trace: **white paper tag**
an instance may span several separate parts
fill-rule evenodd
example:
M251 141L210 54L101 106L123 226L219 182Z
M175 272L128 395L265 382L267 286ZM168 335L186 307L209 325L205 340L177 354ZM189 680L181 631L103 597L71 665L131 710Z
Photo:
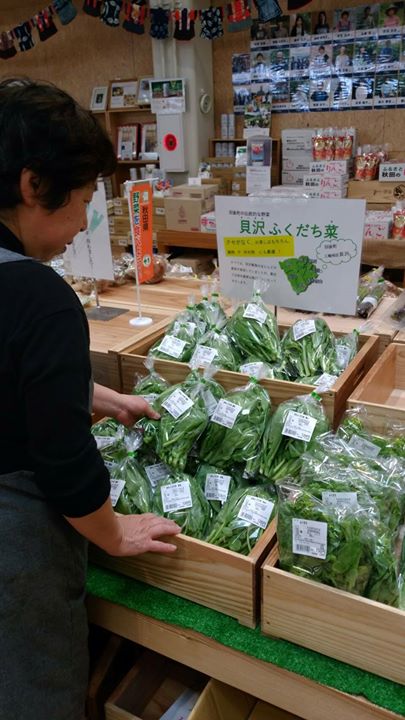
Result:
M298 413L294 411L289 411L282 431L282 435L307 442L310 442L314 430L317 422L316 419L301 413Z
M179 387L161 404L175 419L177 419L193 406L193 402Z
M220 399L213 415L211 421L230 429L234 426L236 420L242 408L238 405L229 401L224 399Z
M372 307L376 308L378 304L378 301L372 296L367 296L361 301L362 305L364 303L368 303L372 305Z
M351 350L348 346L342 345L337 345L336 350L338 366L342 368L346 368L349 362L351 354Z
M156 463L156 464L145 466L145 471L151 485L152 489L155 489L160 480L164 479L170 475L170 470L165 463Z
M315 385L318 389L327 390L331 389L335 383L337 379L338 379L336 375L332 375L327 373L323 373L318 379L315 383Z
M118 501L123 489L125 485L125 481L120 479L115 479L111 478L110 481L111 488L110 493L111 502L113 507L115 507Z
M368 440L354 434L350 439L348 443L350 447L359 452L365 456L371 458L375 458L379 456L381 449L380 447Z
M316 333L316 326L314 320L300 320L295 323L293 327L293 332L294 340L297 341L310 334Z
M214 473L209 473L206 477L204 493L207 500L215 500L220 501L223 503L227 500L229 492L229 488L231 480L231 476Z
M104 463L105 467L109 470L110 474L111 472L117 463L113 461L108 461L104 460Z
M243 317L257 320L261 325L265 322L267 317L267 313L265 310L255 303L248 303L248 304L243 314Z
M142 397L147 402L152 405L153 403L159 396L157 393L152 393L148 394L139 396Z
M268 500L249 495L247 495L244 500L238 514L238 518L246 521L263 529L267 528L274 507L274 503Z
M94 436L95 438L98 450L101 450L106 447L113 445L115 441L113 437L98 436Z
M190 508L192 507L192 500L189 479L168 485L161 486L161 494L163 506L163 510L165 513Z
M197 345L196 349L193 354L191 361L192 364L198 367L206 367L210 365L214 359L218 354L217 349L202 345Z
M203 388L201 393L208 415L211 418L217 408L218 402L215 398L213 394L209 389Z
M179 358L183 352L186 344L186 341L180 339L174 336L170 335L166 335L163 339L158 348L159 351L168 355L175 358Z
M293 553L317 558L321 559L325 559L327 554L327 523L296 518L292 519L292 531Z
M251 363L247 363L240 366L240 372L247 374L252 377L258 378L262 371L263 367L263 362L255 362Z
M192 337L194 335L197 327L197 325L195 322L187 321L185 324L187 327L189 333Z
M322 494L322 501L325 505L337 508L349 508L354 510L358 510L358 501L357 492L343 492L324 491Z

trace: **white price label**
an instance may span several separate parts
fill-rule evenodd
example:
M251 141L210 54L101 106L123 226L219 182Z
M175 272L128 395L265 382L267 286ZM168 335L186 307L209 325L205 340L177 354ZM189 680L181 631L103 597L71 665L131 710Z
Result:
M259 378L259 376L262 372L263 368L263 362L254 362L252 363L247 363L240 366L240 372L247 374L252 377Z
M268 500L249 495L247 495L244 500L238 514L238 518L248 522L261 528L266 530L274 507L274 503Z
M193 402L179 387L161 404L175 419L177 419L193 406Z
M294 340L297 341L308 335L316 332L316 326L314 320L300 320L295 323L293 327L293 332Z
M236 420L242 408L238 405L224 399L220 399L218 403L214 413L211 419L211 421L230 429L234 426Z
M322 494L322 501L325 505L337 508L349 508L354 510L358 510L358 501L357 492L343 492L324 491Z
M110 474L116 464L116 462L112 461L108 461L104 460L104 463L105 467L109 470Z
M301 413L298 413L294 411L289 411L282 431L282 435L307 442L311 440L317 421L316 419Z
M205 488L204 493L207 500L215 500L220 501L223 503L227 500L229 492L229 488L231 480L231 476L214 473L208 473L206 477Z
M160 480L164 479L169 476L170 470L165 463L156 463L156 464L145 466L145 471L151 485L152 489L155 489Z
M293 553L317 558L321 559L325 559L327 554L327 523L323 522L307 520L297 518L293 518L292 523L292 535Z
M347 346L338 344L336 348L337 360L339 367L345 369L349 363L351 354L351 349Z
M123 489L125 485L125 481L120 479L115 479L111 478L110 481L111 488L110 493L111 502L113 507L115 507L118 501Z
M195 333L197 326L197 325L195 322L187 321L185 324L190 335L193 336Z
M95 436L94 435L98 450L101 450L106 447L110 446L114 444L114 438L110 437L100 436Z
M196 349L193 354L191 361L191 363L196 365L198 367L206 367L210 365L214 359L218 354L217 349L202 345L197 345Z
M372 305L372 307L376 308L378 306L378 302L376 298L372 296L367 296L360 302L364 303L368 303Z
M215 398L212 392L208 388L203 388L202 393L202 397L209 417L211 417L214 413L218 404L218 402Z
M367 440L356 435L353 435L348 443L350 447L367 457L371 458L375 458L379 456L381 449L380 447L370 441Z
M315 383L315 386L320 390L325 391L331 389L335 383L337 379L338 379L336 375L332 375L327 373L323 373L318 379Z
M152 405L154 402L159 396L157 393L152 393L148 394L139 396L142 397L147 402Z
M163 339L158 348L159 351L168 355L175 358L179 358L183 352L186 345L186 341L180 339L174 336L170 335L166 335Z
M163 510L165 513L172 512L193 507L192 506L192 500L189 479L168 485L161 486L161 494L163 506Z
M265 310L255 303L248 303L248 304L243 314L243 317L256 320L261 324L265 322L267 317L267 313Z

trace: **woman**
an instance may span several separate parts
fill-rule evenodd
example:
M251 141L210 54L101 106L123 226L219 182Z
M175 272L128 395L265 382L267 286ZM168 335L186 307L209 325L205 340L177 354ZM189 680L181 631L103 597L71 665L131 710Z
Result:
M315 26L314 30L314 34L322 34L329 33L329 25L327 21L326 13L324 11L320 11L318 14L318 20Z
M23 79L0 82L0 462L0 643L3 666L0 687L0 717L6 720L79 720L83 718L87 673L87 631L84 598L86 571L86 547L88 539L112 555L123 556L149 551L170 552L176 548L156 539L179 531L178 525L150 514L139 516L116 516L111 506L109 476L90 431L92 390L88 328L85 315L72 289L50 268L40 263L65 250L79 230L86 229L86 213L98 174L111 174L115 166L114 150L106 134L90 114L57 87ZM129 425L141 414L155 415L146 402L95 385L92 409Z
M297 14L295 22L291 30L291 37L297 37L304 36L306 33L303 15Z

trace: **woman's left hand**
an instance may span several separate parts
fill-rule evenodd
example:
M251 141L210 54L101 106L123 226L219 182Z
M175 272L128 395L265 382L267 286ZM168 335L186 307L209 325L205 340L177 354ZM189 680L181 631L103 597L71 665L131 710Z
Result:
M119 422L128 426L132 425L141 417L146 416L152 419L159 419L160 415L154 411L150 404L143 398L138 396L119 394L119 405L113 417Z

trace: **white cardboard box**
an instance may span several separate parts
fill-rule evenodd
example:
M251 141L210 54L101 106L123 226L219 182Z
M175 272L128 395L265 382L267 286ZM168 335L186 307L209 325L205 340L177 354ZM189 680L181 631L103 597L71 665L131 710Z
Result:
M321 189L331 191L340 191L343 189L347 190L348 180L348 175L339 175L315 174L304 175L303 182L304 187L315 189Z
M282 130L282 150L283 156L289 153L294 152L302 154L304 152L308 151L312 153L312 141L313 129L309 128L304 129L286 129Z
M282 170L282 185L303 185L303 181L305 173L304 171L286 171Z
M312 154L303 155L297 155L296 157L288 156L282 158L282 167L283 171L306 172L310 171L310 167L312 160Z
M326 160L324 161L317 161L311 162L309 170L311 174L315 174L324 173L328 175L338 175L336 176L344 175L348 176L352 168L353 164L352 160Z

